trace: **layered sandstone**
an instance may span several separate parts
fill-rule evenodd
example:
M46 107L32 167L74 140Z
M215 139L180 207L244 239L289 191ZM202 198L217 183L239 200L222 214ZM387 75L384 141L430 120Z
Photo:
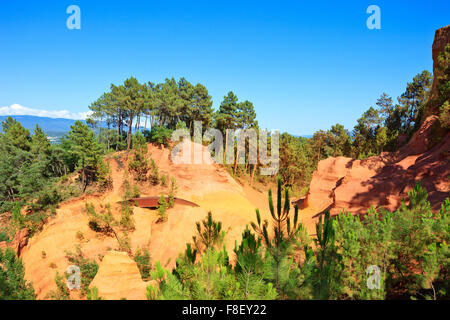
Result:
M441 128L438 120L439 107L434 105L437 95L437 78L441 72L437 67L437 59L439 55L450 41L450 25L436 31L433 47L434 75L433 85L428 104L425 109L426 116L419 129L412 137L407 144L395 153L386 153L363 160L358 160L344 157L330 158L320 161L317 169L313 175L309 191L306 197L302 202L305 210L309 208L309 216L315 219L322 210L330 209L335 215L344 209L353 213L365 213L372 206L378 208L383 207L392 211L399 207L402 199L407 199L408 190L419 181L427 189L432 208L437 211L445 198L450 196L450 165L449 161L450 141L450 133ZM436 137L436 127L443 136Z

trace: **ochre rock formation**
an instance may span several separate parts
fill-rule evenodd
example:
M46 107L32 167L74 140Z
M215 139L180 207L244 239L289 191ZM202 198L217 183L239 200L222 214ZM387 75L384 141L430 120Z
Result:
M402 199L407 199L407 194L410 188L420 181L423 187L427 189L432 208L437 211L445 198L450 196L450 167L449 163L450 137L449 133L436 145L428 150L426 148L434 122L438 121L437 116L430 116L424 122L421 127L414 135L409 142L396 153L386 153L363 160L358 160L344 157L330 158L320 161L317 169L313 175L309 191L304 202L305 207L313 208L318 213L329 208L332 214L336 214L344 209L353 213L365 213L372 206L378 208L383 207L392 211L398 208Z
M146 288L149 283L143 281L136 262L130 258L126 252L112 251L108 251L103 258L99 266L99 269L89 288L97 287L99 297L109 300L118 300L125 298L128 300L146 300Z
M437 103L438 91L438 87L441 83L437 80L441 76L442 72L437 66L438 56L444 49L447 44L450 43L450 25L439 29L435 31L435 36L432 48L433 66L433 71L434 77L433 84L430 96L430 102L425 109L425 116L434 115L438 114L440 105Z
M308 194L302 202L306 217L317 218L318 214L326 209L330 209L332 214L337 214L344 209L353 213L365 213L371 207L383 207L393 211L398 208L402 199L406 199L409 189L419 182L427 189L432 208L437 211L445 198L450 196L450 184L449 180L450 172L449 156L450 146L450 133L446 130L437 144L435 128L439 127L438 110L432 105L437 95L436 76L439 72L436 67L436 59L450 41L450 25L436 31L433 47L434 73L435 77L428 105L424 108L428 114L422 123L419 129L411 138L407 144L394 153L386 153L363 160L358 160L344 157L330 158L320 161L317 169L313 175Z
M27 245L28 241L28 230L25 228L16 233L16 234L13 240L9 243L5 241L0 242L0 249L4 250L9 247L15 250L18 256L20 256L22 249Z
M168 220L159 224L157 211L144 208L134 207L135 230L128 232L132 255L140 248L148 248L153 266L158 260L165 267L170 269L175 266L178 255L184 251L188 242L192 242L192 236L196 234L195 223L204 219L211 210L214 219L222 222L226 235L226 247L229 252L230 257L234 257L233 251L235 240L240 241L242 233L247 225L256 220L255 208L260 208L262 219L269 219L270 215L268 208L267 194L245 188L235 181L222 166L212 163L207 159L206 164L173 163L170 149L149 145L149 154L158 166L160 176L166 174L168 185L171 177L175 177L178 190L175 196L197 203L199 207L177 205L167 211ZM110 251L119 249L117 240L113 237L95 232L89 228L89 221L85 207L86 203L92 203L98 212L109 203L113 215L120 220L120 203L123 199L123 191L124 174L128 167L127 153L121 152L108 159L112 174L113 188L101 194L84 196L61 203L54 218L50 218L41 231L33 236L22 251L21 256L25 269L25 278L33 283L38 299L44 299L51 290L55 290L55 273L63 274L69 265L66 256L66 251L74 252L78 245L86 258L95 259L101 266L107 262L108 268L112 271L115 263L121 261L118 257L100 261L99 257L108 255ZM131 291L135 284L127 287L126 282L121 282L115 290L113 281L108 290L121 292L118 297L111 294L104 295L105 286L101 285L100 294L103 298L117 298L138 299ZM139 185L141 197L168 194L168 187L154 186L147 181ZM135 276L124 274L125 278Z

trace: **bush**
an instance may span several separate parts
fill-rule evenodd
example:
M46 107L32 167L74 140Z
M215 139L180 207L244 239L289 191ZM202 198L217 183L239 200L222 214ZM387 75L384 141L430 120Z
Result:
M161 178L161 186L166 187L167 185L167 180L166 175L162 175Z
M148 280L150 277L151 266L150 259L150 255L148 250L144 248L143 250L139 249L135 252L134 259L137 264L140 271L141 276L143 280Z
M108 190L112 189L113 185L113 179L112 181L111 171L108 163L103 160L100 160L98 165L97 182L98 186L101 191Z
M158 222L162 222L167 220L166 209L167 211L167 204L165 196L162 193L158 201L159 207L158 206L158 211L159 217Z
M93 289L88 289L87 292L87 300L102 300L104 299L100 297L98 293L98 288L96 287L91 288Z
M166 148L169 144L169 142L173 131L172 130L162 126L156 126L152 128L150 132L148 130L144 131L144 135L149 142L156 143L160 145L164 145Z
M75 253L70 252L66 252L66 258L70 264L78 266L80 268L81 276L81 291L82 295L86 295L88 292L90 284L96 275L98 271L99 267L96 261L92 259L85 258L80 248L77 245Z
M140 192L139 187L135 184L132 185L129 180L127 172L125 170L124 181L122 187L124 190L124 200L127 200L132 198L136 198L140 196Z
M66 277L65 277L61 275L57 272L54 279L56 286L56 290L52 290L47 294L46 299L57 300L70 300L70 292L67 286L66 281Z
M42 210L55 205L59 203L62 199L62 195L56 187L52 187L44 190L38 195L37 203L38 203L40 207L39 209Z
M173 177L171 177L171 183L169 192L168 203L168 207L170 208L174 207L175 201L175 196L178 188L176 183L176 179Z
M126 230L131 231L135 229L135 223L132 215L133 213L133 207L127 202L121 204L121 217L120 224L124 230Z
M31 284L24 279L24 270L21 259L17 258L16 254L12 249L8 248L4 251L0 248L0 300L35 300L35 295L34 290Z
M146 142L144 136L138 131L133 137L133 156L129 164L129 170L135 173L136 179L138 181L145 181L147 178L147 173L149 169L149 166L147 158L147 154L148 150Z
M7 233L4 232L0 232L0 242L7 241L5 242L10 242L10 239Z
M151 164L152 172L150 178L150 182L154 185L156 186L157 185L160 183L159 171L157 166L154 160L152 158L151 160Z

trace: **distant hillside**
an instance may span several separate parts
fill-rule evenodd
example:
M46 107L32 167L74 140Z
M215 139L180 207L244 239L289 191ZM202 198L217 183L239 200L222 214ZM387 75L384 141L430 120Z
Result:
M52 118L35 116L25 115L11 115L11 117L15 119L21 123L21 125L30 131L31 135L37 123L41 127L49 138L52 143L58 143L61 137L70 130L70 126L74 124L76 120L69 119L63 118ZM2 122L10 116L0 116L0 122Z
M34 129L37 123L46 133L51 132L67 132L70 130L70 126L74 124L76 120L61 118L53 118L43 117L24 115L14 115L10 117L15 119L21 123L24 127L31 131L30 132L31 134ZM9 116L0 116L0 121L3 122Z

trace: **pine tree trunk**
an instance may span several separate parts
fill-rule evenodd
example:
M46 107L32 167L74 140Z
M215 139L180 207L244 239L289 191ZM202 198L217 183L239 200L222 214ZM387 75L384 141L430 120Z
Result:
M253 184L255 173L257 164L254 164L253 169L253 171L251 177L250 186L254 185Z
M131 113L129 120L128 126L127 141L127 151L131 150L130 149L131 143L131 136L133 120L133 116Z
M234 176L236 176L237 167L238 159L237 160L238 156L238 148L236 148L236 155L234 161L235 161L234 168Z

